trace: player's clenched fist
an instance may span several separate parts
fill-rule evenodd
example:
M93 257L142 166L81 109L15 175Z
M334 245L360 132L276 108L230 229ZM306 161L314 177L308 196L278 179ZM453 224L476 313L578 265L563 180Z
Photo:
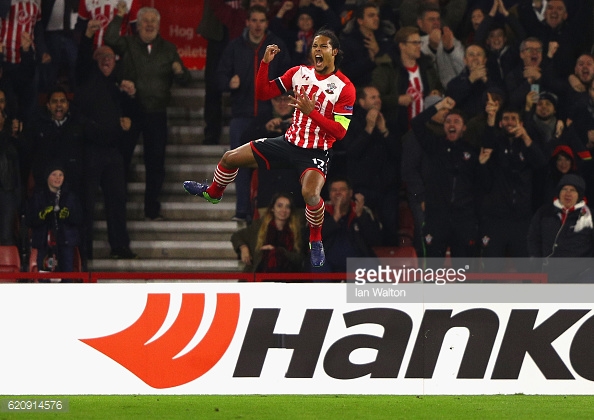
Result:
M272 44L267 46L264 55L263 60L265 63L269 63L274 59L275 55L279 53L280 52L280 48L276 44Z

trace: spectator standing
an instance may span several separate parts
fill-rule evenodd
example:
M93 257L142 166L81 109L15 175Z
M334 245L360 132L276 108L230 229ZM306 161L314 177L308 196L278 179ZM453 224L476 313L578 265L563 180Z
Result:
M423 100L432 90L440 90L441 86L437 72L433 67L430 58L421 52L421 39L418 28L410 26L399 29L394 38L394 41L398 48L398 54L389 59L382 59L380 64L372 72L372 83L381 92L382 100L382 109L391 132L399 138L410 128L410 120L423 110Z
M204 72L205 83L204 116L205 123L203 144L212 145L219 144L223 125L222 102L222 93L217 86L217 69L224 51L229 41L241 35L247 16L246 9L242 8L237 1L211 0L205 0L202 18L196 31L208 40L206 60ZM268 2L264 0L249 0L249 6L260 5L267 8Z
M376 66L376 59L390 52L392 47L390 39L380 31L380 19L379 8L376 3L368 2L360 6L357 10L354 18L356 23L348 34L343 31L341 38L341 42L344 52L344 59L341 69L344 73L352 82L357 87L363 86L371 83L371 73Z
M591 24L592 12L592 6L586 1L576 1L571 3L576 7L569 16L565 0L548 0L545 7L543 22L538 21L534 14L520 14L521 21L529 37L536 37L542 41L544 52L551 59L553 72L559 77L568 77L572 71L572 66L584 46L581 42L587 32L588 25Z
M504 87L504 78L512 69L518 65L520 61L519 54L519 44L526 36L525 31L515 16L509 13L502 0L493 0L493 5L488 13L480 24L475 37L475 42L485 47L487 58L486 65L489 76L498 86ZM505 25L511 28L514 39L510 41L508 38Z
M553 92L543 92L539 93L531 91L527 94L523 120L528 133L532 134L539 141L539 145L546 156L550 156L554 149L559 143L565 127L564 121L557 117L558 98Z
M532 214L533 174L547 164L546 158L540 147L529 135L523 125L519 111L503 110L499 127L495 127L500 104L489 96L486 108L487 116L487 125L483 147L490 152L485 157L483 165L488 174L483 189L480 230L483 257L528 257L526 238Z
M427 189L425 208L425 225L423 236L427 257L444 259L449 246L452 258L469 258L475 256L478 223L476 211L477 205L476 195L479 184L479 155L473 147L462 139L466 128L464 118L460 111L454 109L455 101L448 97L424 111L412 120L413 133L426 154L431 172L429 181L426 185ZM446 107L449 111L444 121L444 136L432 133L426 124L435 114Z
M269 66L269 73L271 78L276 78L289 68L290 60L288 50L280 38L267 30L268 22L265 9L260 6L254 6L249 9L244 32L242 36L231 41L225 50L218 69L218 86L220 90L230 92L231 106L230 137L230 149L235 149L245 144L243 140L253 140L253 137L245 138L243 133L250 135L246 130L258 116L270 115L272 110L271 101L258 100L256 93L256 73L268 45L279 45L280 53ZM233 220L240 221L247 221L252 213L250 202L250 191L251 169L241 167L236 179L236 210Z
M400 140L392 131L388 129L386 120L382 112L382 100L379 90L371 85L357 89L357 102L353 112L353 117L346 135L340 145L346 149L347 176L352 182L352 188L355 194L360 193L365 197L365 204L374 212L382 226L382 244L388 246L398 246L400 173L401 147Z
M431 4L425 4L419 8L417 19L417 25L422 32L421 41L422 41L421 48L422 53L430 57L434 67L437 70L440 80L442 86L447 86L450 80L460 73L464 68L464 48L461 42L455 38L451 29L447 25L442 26L441 21L441 13L439 7Z
M451 80L447 87L447 94L455 100L457 105L465 114L469 118L473 117L479 114L485 97L488 91L499 87L493 80L488 72L486 64L486 54L484 49L480 46L475 44L467 47L465 53L465 69L457 76Z
M81 40L77 63L77 79L79 83L75 95L75 104L87 122L87 135L85 139L85 217L84 227L86 244L85 249L87 258L92 259L93 226L97 191L101 187L105 203L108 239L111 249L110 257L128 259L136 256L129 248L130 241L127 226L126 203L126 179L123 158L118 147L124 135L131 127L130 113L133 106L131 97L135 94L134 83L125 80L118 84L115 71L116 65L116 58L112 48L105 46L100 47L93 53L93 40L95 32L100 29L100 21L90 20L85 33Z
M231 241L234 249L237 253L242 263L245 264L244 271L249 272L299 272L303 270L304 253L302 251L301 234L302 228L299 217L296 213L291 196L285 193L275 194L267 209L265 215L247 227L232 234Z
M422 231L425 220L425 210L427 184L430 180L430 163L419 142L416 138L413 130L411 128L402 138L402 148L401 177L406 190L409 208L411 209L414 223L414 232L413 243L419 256L424 254L422 239ZM445 118L449 110L444 108L433 115L430 120L426 123L428 130L436 136L442 137L445 135L443 126ZM426 109L433 106L444 98L438 95L430 95L424 99L424 108Z
M107 27L105 33L105 41L123 60L123 79L134 82L137 100L140 106L139 116L133 122L136 127L134 134L142 134L143 139L144 161L146 172L146 184L144 208L145 218L152 220L163 220L159 198L165 176L165 149L168 133L166 108L170 101L172 85L174 81L181 85L187 85L192 77L182 62L175 45L163 39L159 34L160 24L160 12L155 8L143 7L138 12L137 35L120 36L120 30L124 18L129 10L126 2L120 1L117 6L117 13ZM125 164L129 166L129 160L134 149L132 146L130 151L124 154Z
M70 113L70 103L66 91L60 87L55 87L49 92L46 107L46 113L43 109L30 124L26 126L21 135L24 139L21 143L22 148L19 152L25 159L25 172L28 176L30 171L33 177L35 185L42 186L48 182L45 171L48 162L54 162L62 167L65 177L65 183L69 190L73 191L77 197L84 197L84 160L85 127L79 116L75 113Z
M444 26L451 28L455 33L460 27L467 8L467 0L402 0L400 7L400 18L402 26L414 25L418 9L428 5L433 7L437 7L440 11L440 15L443 15Z
M82 211L76 195L70 191L64 185L64 172L60 166L49 164L45 172L48 177L44 185L38 185L35 192L29 200L26 212L26 223L31 229L31 246L38 250L37 264L40 271L50 271L69 272L73 271L73 266L75 247L79 245L80 239L80 234L79 230L82 223Z
M509 108L523 109L525 105L525 100L528 93L532 90L536 92L545 91L550 91L550 86L546 80L551 80L545 75L550 72L548 59L543 61L543 44L538 38L532 37L528 37L521 42L520 47L520 57L522 62L511 71L505 78L505 85Z

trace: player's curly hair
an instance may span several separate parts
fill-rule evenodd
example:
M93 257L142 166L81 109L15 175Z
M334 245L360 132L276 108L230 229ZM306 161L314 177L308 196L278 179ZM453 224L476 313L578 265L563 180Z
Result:
M335 57L335 72L339 67L342 61L344 54L340 47L340 41L336 34L332 30L322 27L314 34L314 38L317 36L324 36L330 39L330 43L333 49L338 49L338 53Z

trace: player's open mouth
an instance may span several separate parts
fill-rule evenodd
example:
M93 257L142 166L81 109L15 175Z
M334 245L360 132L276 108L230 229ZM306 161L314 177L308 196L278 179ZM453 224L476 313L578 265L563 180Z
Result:
M316 65L319 65L323 63L323 57L320 55L316 55L315 57L315 61Z

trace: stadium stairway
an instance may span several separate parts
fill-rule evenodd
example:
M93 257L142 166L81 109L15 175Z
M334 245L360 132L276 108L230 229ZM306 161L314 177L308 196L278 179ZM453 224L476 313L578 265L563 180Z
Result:
M168 109L169 137L166 152L166 178L161 198L163 221L144 221L143 203L145 171L142 159L142 144L137 145L131 168L127 205L128 227L131 239L131 249L139 256L132 260L118 260L109 258L110 248L108 242L103 200L99 200L96 211L94 242L94 259L89 262L89 270L133 272L149 271L166 272L219 272L239 270L239 262L230 242L230 235L242 225L231 221L235 207L235 185L230 185L225 194L225 198L221 203L214 205L187 194L182 187L182 181L189 179L202 180L211 178L219 158L229 146L228 130L229 108L224 106L225 125L220 145L202 145L204 122L203 118L204 88L203 72L193 71L191 85L183 88L173 87L172 102Z

